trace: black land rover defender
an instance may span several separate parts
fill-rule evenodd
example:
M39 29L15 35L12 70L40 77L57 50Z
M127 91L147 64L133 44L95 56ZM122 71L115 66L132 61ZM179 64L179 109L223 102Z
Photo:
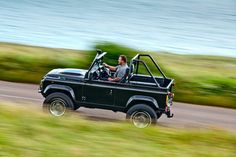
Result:
M43 105L44 109L55 116L62 116L69 110L76 110L80 107L97 108L123 112L127 114L126 118L130 120L136 127L143 128L156 123L158 118L160 118L163 113L170 119L173 115L171 112L172 100L174 95L172 92L172 88L174 84L174 80L166 77L158 65L150 55L146 54L138 54L130 60L129 68L127 68L125 76L118 82L110 82L105 78L112 77L113 73L103 65L103 59L107 52L102 52L101 50L97 50L97 54L90 67L88 70L76 69L54 69L44 76L39 87L39 91L45 98ZM148 67L146 63L142 58L143 58L153 64L161 76L154 76ZM148 75L139 74L139 67L142 66L147 71Z

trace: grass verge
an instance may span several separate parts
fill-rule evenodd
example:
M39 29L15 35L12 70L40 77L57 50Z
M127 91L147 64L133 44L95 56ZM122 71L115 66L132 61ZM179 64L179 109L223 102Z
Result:
M44 114L39 111L38 108L26 107L19 107L12 105L8 105L1 103L0 106L0 156L23 157L27 156L36 157L45 157L49 156L66 157L70 156L91 157L100 157L109 156L116 157L131 156L140 157L161 156L165 157L174 156L178 157L189 156L196 157L200 156L211 157L225 156L230 157L236 156L236 134L224 131L216 130L192 130L174 129L159 127L152 127L145 129L138 129L128 124L122 123L100 122L89 121L79 118L77 114L61 118L54 118Z

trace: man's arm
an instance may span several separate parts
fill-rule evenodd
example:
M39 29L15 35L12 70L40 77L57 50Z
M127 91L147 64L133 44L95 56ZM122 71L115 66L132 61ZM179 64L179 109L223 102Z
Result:
M109 64L103 63L103 65L107 68L112 71L116 71L116 67L108 65Z
M122 79L118 77L114 78L110 78L109 76L108 81L114 82L118 82Z

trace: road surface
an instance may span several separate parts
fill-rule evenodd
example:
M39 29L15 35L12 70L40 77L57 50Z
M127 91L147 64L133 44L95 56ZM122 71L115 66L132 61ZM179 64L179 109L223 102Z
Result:
M213 128L234 131L236 131L236 110L216 107L202 106L175 102L173 106L174 117L172 119L168 119L164 114L158 121L158 125L162 126L182 128ZM0 81L0 102L4 101L8 101L16 103L20 105L30 104L41 105L43 101L43 97L37 92L38 86L36 85L17 83L13 83L2 81ZM94 120L103 121L125 121L125 114L120 112L115 113L111 111L98 109L93 109L81 108L76 112L86 118Z

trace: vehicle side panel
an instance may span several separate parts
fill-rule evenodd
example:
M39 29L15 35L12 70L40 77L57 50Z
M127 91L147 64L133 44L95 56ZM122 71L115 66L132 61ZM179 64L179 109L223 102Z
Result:
M130 83L119 83L103 81L95 81L87 82L75 80L67 81L69 80L59 80L50 78L46 78L43 83L44 89L49 85L55 84L58 85L67 86L74 90L75 98L75 102L80 104L80 105L88 107L93 107L113 110L116 111L125 111L125 109L130 98L135 95L144 96L150 97L155 99L160 109L165 109L167 89L162 89L155 87L135 85ZM86 97L83 101L82 97Z
M153 98L157 103L160 109L164 109L166 104L165 105L166 95L168 93L164 92L158 91L142 88L141 88L137 86L130 86L132 87L124 88L117 88L116 90L115 105L118 106L122 107L126 107L127 104L130 98L134 96L142 96L143 97L143 101L146 101L145 97L149 98ZM141 100L140 97L137 99L140 100ZM155 101L151 102L154 103L154 102Z
M85 83L81 82L75 81L77 82L69 81L71 82L66 81L66 82L62 80L56 80L50 79L46 79L44 82L44 91L46 87L47 89L47 85L48 86L55 84L53 85L59 85L67 87L69 87L73 90L75 97L75 102L78 103L82 101L82 100L83 84ZM50 90L51 89L47 90L50 91ZM62 89L57 89L60 90Z
M113 106L114 104L114 100L113 87L111 86L105 86L102 84L101 84L98 82L95 84L90 81L89 81L84 84L83 91L84 103L95 103L104 105L109 106Z

